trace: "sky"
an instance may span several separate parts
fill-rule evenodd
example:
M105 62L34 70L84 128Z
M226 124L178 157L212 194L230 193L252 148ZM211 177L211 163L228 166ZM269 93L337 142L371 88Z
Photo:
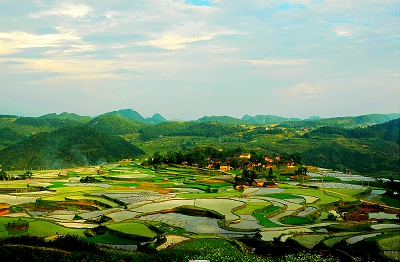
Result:
M396 0L215 0L88 0L73 1L37 0L0 0L0 114L31 116L67 112L90 116L121 109L131 108L147 118L158 112L167 119L194 120L204 116L225 115L240 118L244 115L273 115L304 118L312 116L331 117L400 112L400 2Z

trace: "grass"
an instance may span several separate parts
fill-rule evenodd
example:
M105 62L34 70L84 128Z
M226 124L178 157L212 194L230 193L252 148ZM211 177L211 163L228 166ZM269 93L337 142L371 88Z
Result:
M337 188L331 188L333 189L328 189L331 191L351 196L355 196L362 193L366 191L367 190L357 189L349 189L339 188L341 189Z
M261 196L265 196L270 197L281 199L303 199L303 197L295 195L282 193L276 193L272 194L266 194Z
M187 242L180 244L173 248L173 250L185 254L185 259L181 261L198 260L221 261L246 261L246 255L241 252L229 242L225 240L221 239L195 239L195 240Z
M0 217L0 236L4 237L8 236L7 228L7 224L22 221L29 223L29 227L26 233L32 236L44 237L51 236L57 234L74 234L79 236L84 237L84 229L73 229L63 227L47 221L31 219L32 218L21 218L21 220L18 218Z
M265 208L269 207L273 204L269 202L264 201L266 202L246 202L246 203L245 207L234 211L235 214L240 215L247 215L245 214L251 215L254 211Z
M369 242L374 242L380 239L394 236L400 235L400 232L388 232L386 233L365 239Z
M384 238L381 238L377 241L382 251L383 250L395 250L400 251L400 235L398 232L397 235Z
M268 217L280 212L282 209L281 207L275 206L272 206L256 211L252 214L258 221L260 225L267 227L277 227L281 225L279 225L274 223L269 220Z
M50 222L37 220L38 221L30 222L29 225L28 234L31 235L35 236L44 237L51 236L57 234L72 234L77 235L83 237L85 229L73 229L62 227Z
M114 186L129 187L136 187L141 185L138 183L116 183L112 185Z
M128 245L135 245L141 243L138 241L121 237L111 234L107 234L106 232L106 234L94 236L86 239L88 242L101 243L111 244Z
M328 189L330 190L325 190L325 194L330 196L339 197L341 201L346 202L357 202L360 201L356 198L349 196L346 195L338 192L332 192L332 190Z
M142 223L138 222L128 221L118 223L114 223L106 225L107 228L124 234L137 236L149 238L155 238L157 235L157 233L153 231L146 225Z
M325 235L317 234L308 234L304 235L296 235L290 238L293 240L297 242L301 245L309 249L311 249L321 241L325 239L326 237Z
M388 238L382 238L377 240L378 245L383 252L385 256L397 261L400 260L400 235L395 235L397 236L386 237Z
M112 201L101 197L89 196L72 196L67 198L69 199L81 201L93 201L97 204L103 205L109 207L116 207L120 206L120 205Z
M301 217L293 216L294 217L290 217L281 221L283 224L290 225L299 225L308 224L312 222L313 222L313 220L309 218L305 217Z
M400 199L398 198L391 197L386 195L383 195L381 199L386 205L398 208L400 208Z
M55 188L63 187L65 186L65 182L51 182L52 185L48 188L52 189Z
M0 188L10 188L15 189L24 188L22 189L28 188L27 184L0 184Z
M314 203L309 205L317 208L320 206L327 204L336 202L341 200L342 199L338 195L332 196L325 194L323 190L316 189L310 188L300 188L296 187L296 189L292 188L289 188L284 191L284 193L291 194L298 194L311 196L316 197L318 197L320 200Z

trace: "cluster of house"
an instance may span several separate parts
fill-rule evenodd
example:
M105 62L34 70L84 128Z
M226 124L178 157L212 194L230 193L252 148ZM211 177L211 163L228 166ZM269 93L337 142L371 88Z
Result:
M252 162L250 161L251 155L250 153L243 153L241 154L233 157L227 158L226 159L225 163L219 163L218 162L220 171L227 171L231 170L231 163L233 159L238 159L241 167L252 168L257 166L261 166L267 168L273 167L274 160L278 162L283 162L283 160L280 156L275 157L275 159L271 158L267 156L264 157L265 163L266 164L263 164L259 162ZM294 167L295 165L294 161L293 160L289 160L283 164L289 167ZM207 167L209 168L213 168L216 163L212 162L210 163L209 163Z
M236 183L236 187L237 189L244 188L252 186L261 187L276 188L279 186L273 181L267 181L267 179L263 178L259 178L261 179L254 179L254 180L250 182L244 181L239 181Z

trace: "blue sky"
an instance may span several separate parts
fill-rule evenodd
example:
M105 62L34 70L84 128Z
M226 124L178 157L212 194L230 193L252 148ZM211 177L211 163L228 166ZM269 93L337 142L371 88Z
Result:
M400 3L396 0L351 0L341 1L289 0L285 1L265 0L136 0L103 1L99 0L64 1L46 0L18 1L0 0L0 114L35 116L51 113L71 112L92 116L119 109L132 108L147 118L157 112L169 119L192 120L207 115L228 115L240 118L244 115L270 114L288 117L306 118L312 115L324 117L400 112Z

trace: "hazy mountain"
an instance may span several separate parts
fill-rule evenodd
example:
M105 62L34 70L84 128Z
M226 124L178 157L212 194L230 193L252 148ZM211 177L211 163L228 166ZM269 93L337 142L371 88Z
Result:
M124 118L120 115L116 114L104 114L91 120L87 125L100 131L109 134L120 135L139 132L137 131L147 123L135 121Z
M248 115L246 115L242 117L242 120L247 120L245 121L251 122L255 124L261 124L259 125L270 124L276 124L288 121L301 121L301 119L299 118L286 118L278 116L272 115L257 115L253 117Z
M154 124L158 124L163 122L167 122L167 120L162 116L158 113L155 113L151 118L147 118L144 120L148 123Z
M40 117L37 118L40 119L56 119L67 120L76 121L80 122L85 123L89 122L92 118L88 116L81 116L77 114L73 113L64 112L58 115L56 113L52 113L44 115Z
M0 163L4 169L30 169L69 167L87 165L95 165L107 162L114 162L123 158L134 157L144 154L142 150L119 137L106 134L88 127L65 127L52 132L42 132L0 151Z
M323 119L319 116L311 116L307 119L304 120L318 120Z
M245 121L240 119L228 116L205 116L203 117L198 119L197 122L213 122L223 124L247 124L249 123Z
M123 118L128 120L132 120L141 122L145 122L145 120L138 112L131 109L121 109L121 110L109 112L104 114L106 114L117 115Z

